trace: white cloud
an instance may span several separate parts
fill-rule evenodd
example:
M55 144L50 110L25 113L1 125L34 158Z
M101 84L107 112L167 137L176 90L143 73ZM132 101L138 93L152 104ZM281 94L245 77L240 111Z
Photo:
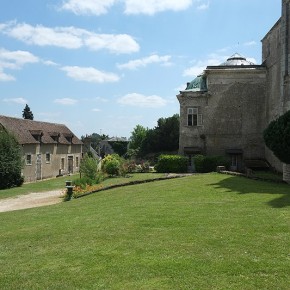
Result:
M15 81L15 77L14 77L11 75L7 74L0 70L0 81Z
M57 103L63 105L73 105L77 103L78 101L75 99L67 98L63 98L61 99L56 99L55 98L54 103Z
M150 96L146 96L141 94L136 93L132 93L124 96L120 98L117 102L120 104L128 106L132 106L146 108L156 108L165 106L168 102L163 98L159 96L154 95Z
M170 65L170 62L171 56L168 55L164 56L160 56L155 54L148 57L143 58L130 61L126 63L117 65L119 69L125 69L134 70L140 67L145 67L150 64L156 63L160 63L163 65Z
M168 11L168 10L175 11L181 11L187 9L194 3L197 10L204 10L209 8L209 0L148 0L144 1L138 0L64 0L61 9L70 11L78 15L99 15L108 13L108 10L114 5L118 3L123 3L125 7L124 14L142 14L153 15L159 12Z
M89 33L84 39L84 44L92 50L108 49L110 52L118 54L123 53L130 53L139 51L140 48L138 43L129 35L125 34L99 34Z
M158 12L162 12L168 10L178 11L187 9L188 8L192 5L192 0L148 0L144 1L136 0L125 0L125 13L128 14L144 14L153 15Z
M61 9L72 11L74 13L78 15L82 14L86 14L99 15L107 13L108 9L109 8L117 1L115 0L80 0L68 0L63 3Z
M12 98L10 99L3 99L3 101L9 103L22 104L26 104L27 102L27 100L23 98Z
M224 56L225 55L212 54L210 55L209 55L207 59L203 60L195 61L195 64L192 66L184 70L183 75L183 76L190 77L195 77L199 75L205 70L207 66L212 66L219 65L225 61L228 57Z
M100 112L101 110L97 108L92 109L93 112Z
M58 66L58 64L52 61L48 60L42 60L42 62L44 65L51 66Z
M42 46L54 46L69 49L78 49L84 47L94 50L106 49L113 53L130 53L139 51L139 45L132 36L125 34L99 34L83 29L72 27L57 27L51 28L40 25L34 26L25 23L21 24L17 24L16 22L11 22L0 25L0 32L11 37L24 42L28 44Z
M39 62L39 58L35 56L29 52L25 51L18 50L16 51L11 51L1 48L0 49L0 81L12 81L16 79L11 75L4 72L5 69L15 70L19 70L20 69L26 64Z
M96 83L115 82L119 81L119 76L113 73L103 72L92 67L85 67L71 66L68 66L60 68L67 73L67 76L75 80L79 81L83 81Z
M22 66L27 63L36 63L40 60L38 58L29 52L25 51L17 50L19 51L9 51L5 49L0 49L0 60L2 61L6 61L15 64L16 68L20 68Z

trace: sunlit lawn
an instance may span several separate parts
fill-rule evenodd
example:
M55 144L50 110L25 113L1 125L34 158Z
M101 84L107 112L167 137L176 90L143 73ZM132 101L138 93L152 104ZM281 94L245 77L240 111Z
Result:
M0 235L0 289L244 289L289 289L290 281L290 202L289 185L251 180L244 178L218 174L205 174L176 179L124 187L96 193L89 196L52 206L12 212L0 213L1 224Z
M71 176L66 176L45 180L32 183L28 183L24 184L20 187L13 188L5 190L0 190L0 199L17 196L17 195L26 194L33 192L42 192L60 189L65 189L65 185L67 180L74 180L80 177L79 174L76 174ZM135 173L127 175L130 177L123 177L107 178L103 181L101 183L104 187L107 186L120 183L124 183L129 182L134 180L151 179L157 178L165 175L164 174L152 173L147 173L137 174Z

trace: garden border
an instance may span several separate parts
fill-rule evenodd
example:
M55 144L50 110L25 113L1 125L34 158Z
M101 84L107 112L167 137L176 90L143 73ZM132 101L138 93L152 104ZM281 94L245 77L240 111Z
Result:
M168 174L167 176L163 177L156 178L152 179L141 180L137 180L123 183L111 185L88 192L84 193L73 198L76 199L90 195L98 192L112 189L121 187L139 184L147 183L152 182L165 180L177 178L186 177L194 174Z

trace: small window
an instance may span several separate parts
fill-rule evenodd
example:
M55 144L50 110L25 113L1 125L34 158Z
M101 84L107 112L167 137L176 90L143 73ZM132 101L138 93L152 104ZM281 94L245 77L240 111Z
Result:
M51 159L51 157L50 153L46 153L46 163L50 163Z
M202 114L199 113L199 108L197 107L187 108L187 125L190 126L201 126L203 122Z
M31 154L27 154L26 157L26 165L32 165L32 155Z
M65 158L61 158L61 170L64 170L65 168Z
M76 157L75 163L76 161L76 166L78 169L79 165L79 157Z

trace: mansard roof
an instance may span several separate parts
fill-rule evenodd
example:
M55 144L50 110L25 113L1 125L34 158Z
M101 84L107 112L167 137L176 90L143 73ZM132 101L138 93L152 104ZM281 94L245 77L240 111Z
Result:
M187 86L185 90L185 91L202 92L207 91L206 79L205 75L199 75L192 81L188 83L187 82Z
M20 144L37 144L41 143L46 144L82 144L81 140L76 137L69 128L62 124L50 123L24 119L16 118L5 116L0 115L0 124L4 129L13 134L17 139Z

